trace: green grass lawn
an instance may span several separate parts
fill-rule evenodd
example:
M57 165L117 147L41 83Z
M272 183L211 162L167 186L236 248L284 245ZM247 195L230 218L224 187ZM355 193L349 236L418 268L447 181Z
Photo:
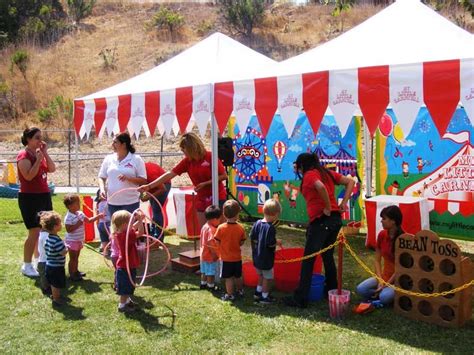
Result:
M69 284L66 292L72 301L60 310L54 310L49 299L42 296L36 281L20 275L23 242L26 232L19 216L16 200L0 203L0 353L80 352L95 353L182 353L227 352L316 353L431 352L473 353L474 345L474 320L461 329L449 329L406 319L394 313L393 309L381 309L364 316L348 315L342 322L329 319L327 302L321 301L303 310L287 308L280 303L264 307L254 305L252 298L253 290L247 289L245 298L232 304L224 303L208 292L199 290L199 276L170 271L148 280L145 286L137 289L135 295L142 310L129 316L117 312L117 297L111 288L113 273L95 251L85 248L81 257L81 269L87 273L87 279L79 283ZM344 267L344 288L354 290L356 284L368 276L345 252ZM280 226L278 232L285 246L303 245L304 230ZM365 249L363 237L354 237L349 240L364 261L371 265L373 253ZM191 249L192 243L169 235L166 239L173 256L183 249ZM459 242L463 249L474 259L474 243ZM59 212L64 213L60 197L55 197L54 205ZM359 300L353 293L352 304ZM175 323L169 316L176 313ZM285 294L274 293L279 298Z

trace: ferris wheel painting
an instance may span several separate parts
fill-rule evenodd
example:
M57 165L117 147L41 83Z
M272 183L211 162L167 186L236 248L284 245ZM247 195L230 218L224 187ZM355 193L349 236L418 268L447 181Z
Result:
M240 132L234 138L233 142L235 149L235 157L233 167L236 173L238 183L247 182L255 183L258 174L265 168L268 152L265 138L260 132L255 129L248 127L243 137Z

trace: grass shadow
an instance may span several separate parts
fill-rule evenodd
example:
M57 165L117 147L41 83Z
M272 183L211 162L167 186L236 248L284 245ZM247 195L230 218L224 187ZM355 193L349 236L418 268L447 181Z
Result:
M101 292L102 290L101 285L104 283L101 283L94 281L90 279L84 279L80 281L70 281L69 280L67 289L66 294L74 294L78 289L82 289L86 294L92 294Z
M65 320L69 320L78 321L86 319L86 318L83 313L84 308L75 306L69 303L67 303L61 306L53 306L53 308L56 312L61 313L62 313Z
M154 332L162 330L173 330L175 325L176 313L169 307L165 305L163 306L167 309L163 313L163 314L156 316L147 311L156 308L154 304L150 301L148 301L141 297L135 295L134 298L138 303L140 308L139 308L134 312L124 314L129 319L133 320L138 321L146 333ZM160 323L160 319L166 320L165 319L170 317L170 325L167 325L161 322Z

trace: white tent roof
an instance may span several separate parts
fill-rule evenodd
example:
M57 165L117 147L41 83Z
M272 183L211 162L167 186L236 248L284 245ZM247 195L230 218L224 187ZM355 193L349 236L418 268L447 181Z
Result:
M422 3L418 0L397 0L397 1L359 25L336 38L311 50L282 62L278 66L277 75L285 75L328 70L348 69L384 65L394 65L454 59L474 58L474 36L468 32L460 28Z
M165 62L146 72L108 88L76 100L88 100L96 98L103 98L121 95L171 89L213 83L249 79L260 76L261 71L271 68L278 63L221 33L215 33Z

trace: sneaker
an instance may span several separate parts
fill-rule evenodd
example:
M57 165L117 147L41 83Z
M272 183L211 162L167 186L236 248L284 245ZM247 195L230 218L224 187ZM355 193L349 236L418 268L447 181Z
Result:
M55 307L60 307L64 305L65 303L65 302L62 298L56 300L52 299L52 306Z
M253 297L255 301L259 301L262 297L262 292L256 291L255 290L254 295Z
M82 281L83 279L83 278L79 272L75 272L77 273L72 274L69 279L74 282L77 281Z
M49 296L47 297L51 296L52 290L51 292L51 288L47 288L45 289L41 289L41 291L44 296Z
M21 270L22 274L28 277L39 277L39 275L38 271L34 269L33 265L30 263L23 263Z
M207 284L200 284L200 289L203 290L207 289Z
M227 302L231 302L235 300L235 299L234 295L232 295L224 294L221 298L222 301Z
M239 290L237 291L237 295L239 298L243 298L244 296L244 290L242 289L243 290Z
M293 296L288 296L283 298L283 302L286 306L293 307L302 308L306 308L307 306L308 305L297 301Z
M211 292L217 292L221 291L220 287L217 285L215 285L211 287L209 286L207 286L207 290Z
M130 313L134 311L134 309L133 309L127 305L126 305L122 307L118 307L118 312L123 313Z
M262 296L257 302L260 304L272 304L276 302L276 299L270 295L266 296L268 297L264 297Z
M87 274L84 272L78 271L78 273L81 277L85 277Z

